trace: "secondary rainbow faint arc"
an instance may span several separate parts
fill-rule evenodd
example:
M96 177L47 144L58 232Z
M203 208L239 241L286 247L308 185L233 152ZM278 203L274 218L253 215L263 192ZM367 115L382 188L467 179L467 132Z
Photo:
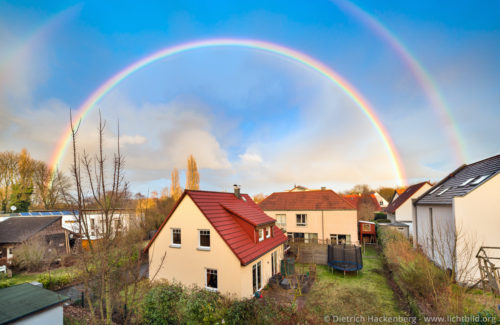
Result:
M161 59L177 54L192 50L215 47L238 47L254 49L278 55L299 62L308 67L318 72L336 84L346 94L355 102L372 124L383 141L386 149L391 159L392 164L396 174L398 185L406 185L406 180L404 168L397 150L389 134L377 116L374 110L358 91L337 73L327 66L319 61L305 54L289 48L273 43L258 40L244 39L225 39L209 39L189 42L165 48L141 59L130 65L119 72L109 79L91 94L79 108L75 117L75 121L83 120L86 116L99 101L117 85L126 78L135 72ZM71 141L71 130L69 125L57 146L49 165L56 170L65 153L66 149Z
M400 39L375 17L352 2L348 0L330 0L346 12L362 22L384 40L396 51L413 74L424 91L428 99L432 104L444 127L454 149L454 153L457 164L464 163L467 159L467 155L464 143L461 138L458 128L458 125L437 86L429 74L416 58L408 49Z

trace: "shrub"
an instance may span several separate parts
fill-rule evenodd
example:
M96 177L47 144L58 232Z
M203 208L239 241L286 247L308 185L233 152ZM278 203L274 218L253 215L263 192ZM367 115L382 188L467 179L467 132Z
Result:
M76 276L70 273L66 273L52 274L44 273L38 277L38 282L42 283L42 284L44 288L53 290L62 288L75 281Z
M376 212L375 215L374 220L387 219L387 214L382 212Z
M45 241L40 238L35 238L24 242L20 245L14 249L14 259L13 264L21 270L34 271L39 271L45 266L49 264L54 260L55 256L49 250L48 246Z
M183 305L186 298L182 285L178 284L162 284L152 288L147 294L144 300L143 309L143 319L145 324L181 324L183 317Z
M206 289L195 287L190 290L186 307L187 309L187 318L188 322L200 324L201 323L207 324L221 323L225 314L224 301L223 297L219 293L206 290Z
M376 222L379 223L389 223L392 222L388 219L377 219Z

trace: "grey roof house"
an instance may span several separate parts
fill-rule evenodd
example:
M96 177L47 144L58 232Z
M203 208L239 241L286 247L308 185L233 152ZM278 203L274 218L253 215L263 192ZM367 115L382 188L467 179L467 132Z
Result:
M486 159L470 164L462 165L423 194L414 202L413 213L413 235L415 239L414 244L420 246L427 255L438 264L455 272L458 281L469 282L479 278L475 256L481 246L500 246L500 154Z

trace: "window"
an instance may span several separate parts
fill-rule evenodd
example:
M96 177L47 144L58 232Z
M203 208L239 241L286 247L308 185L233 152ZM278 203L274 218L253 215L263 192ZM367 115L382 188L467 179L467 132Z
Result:
M474 178L470 178L468 179L461 184L460 185L461 187L464 186L468 185Z
M371 230L371 224L362 224L362 231L365 232L370 232Z
M171 229L172 233L172 241L171 246L174 247L181 247L181 229L177 228L173 228Z
M217 270L213 269L208 269L207 267L206 272L206 289L214 291L217 291L218 287L218 279Z
M122 230L121 221L120 219L116 219L114 220L115 226L115 231L119 232L120 231Z
M262 228L258 230L259 234L259 242L264 240L264 228L263 230Z
M439 196L443 194L449 190L449 188L446 188L444 189L437 194Z
M90 226L91 230L95 230L95 219L90 219Z
M332 244L340 245L341 244L351 244L351 237L350 235L342 234L330 234L330 237Z
M440 187L441 186L439 186L435 188L428 194L432 194L436 192Z
M305 214L297 214L296 217L296 225L299 226L306 226L307 224L307 215Z
M266 238L270 238L271 236L271 227L266 227Z
M479 184L486 179L489 175L484 175L482 176L481 176L476 179L472 182L472 185L477 185Z
M9 248L8 249L8 255L13 255L13 248L11 247Z
M286 228L286 214L276 214L276 221L277 219L276 225L281 228L283 229Z
M257 262L259 263L254 264L252 268L252 274L253 280L252 278L253 288L253 292L259 291L262 287L261 270L261 262Z
M210 248L210 231L208 230L199 230L199 249L205 250L209 250Z

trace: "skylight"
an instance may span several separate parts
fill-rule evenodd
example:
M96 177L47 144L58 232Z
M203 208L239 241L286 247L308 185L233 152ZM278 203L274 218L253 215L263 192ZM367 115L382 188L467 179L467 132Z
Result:
M489 175L484 175L482 176L481 176L476 179L472 182L472 185L476 185L480 183L486 179Z
M440 187L441 186L439 186L435 188L428 194L432 194L436 192Z
M460 185L461 187L464 186L468 185L473 179L474 181L474 178L470 178L468 179L461 184Z
M440 192L437 194L439 196L443 194L449 190L451 188L446 188L444 189Z

